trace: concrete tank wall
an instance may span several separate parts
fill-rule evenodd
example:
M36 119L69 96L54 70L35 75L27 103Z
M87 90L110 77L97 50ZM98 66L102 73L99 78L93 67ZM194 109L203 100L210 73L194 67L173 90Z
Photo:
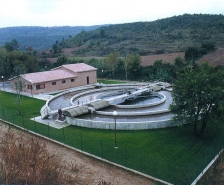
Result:
M162 128L178 126L173 121L169 120L161 120L159 121L140 122L117 122L116 125L116 129L119 130L136 130L153 129ZM114 130L115 128L115 124L114 122L98 121L86 120L68 117L66 117L66 119L67 123L78 126L90 128L103 129L110 129Z

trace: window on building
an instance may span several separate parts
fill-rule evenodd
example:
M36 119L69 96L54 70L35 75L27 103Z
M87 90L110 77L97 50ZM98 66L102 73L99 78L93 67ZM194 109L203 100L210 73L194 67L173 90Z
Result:
M29 85L28 83L27 88L32 90L32 85Z
M74 82L75 80L76 79L71 79L71 82Z
M45 84L37 84L36 87L37 91L39 89L45 89Z
M89 76L87 76L87 84L89 84Z
M52 85L56 85L56 82L52 82Z
M66 83L66 80L62 80L62 83Z

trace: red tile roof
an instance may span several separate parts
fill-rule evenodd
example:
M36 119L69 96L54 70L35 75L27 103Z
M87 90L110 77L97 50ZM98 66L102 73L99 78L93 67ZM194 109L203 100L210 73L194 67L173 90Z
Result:
M63 65L58 68L55 68L51 70L56 70L60 69L65 68L74 72L78 72L76 73L88 71L93 71L97 70L97 69L84 63L78 63L76 64L69 64Z
M77 75L75 73L67 71L68 70L59 69L58 70L46 71L42 72L30 73L22 75L24 79L32 83L38 83L50 81L54 81L62 79L73 78L77 77Z

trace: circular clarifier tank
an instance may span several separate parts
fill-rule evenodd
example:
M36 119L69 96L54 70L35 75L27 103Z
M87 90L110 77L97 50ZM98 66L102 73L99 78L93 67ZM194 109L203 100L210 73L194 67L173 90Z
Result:
M59 108L66 110L69 109L77 109L77 111L81 111L82 106L90 110L84 114L78 114L74 117L70 116L69 121L71 124L89 127L92 128L100 128L113 129L113 125L115 117L112 112L117 111L116 120L118 125L118 129L132 129L132 127L136 129L158 128L166 127L167 123L162 126L155 125L155 123L161 123L165 122L170 121L173 116L169 109L170 104L172 103L172 99L171 92L166 90L166 88L159 86L160 88L153 86L145 86L140 88L135 84L130 85L123 85L104 86L100 88L93 88L81 89L76 91L65 93L59 96L54 98L48 102L49 107L51 111L55 111ZM102 102L107 102L106 106L102 106L102 108L96 108L95 104L99 104ZM103 124L106 125L102 127L98 124ZM149 126L152 122L155 126ZM139 126L139 124L142 124L146 126ZM137 124L138 126L132 126ZM156 92L154 91L156 88Z

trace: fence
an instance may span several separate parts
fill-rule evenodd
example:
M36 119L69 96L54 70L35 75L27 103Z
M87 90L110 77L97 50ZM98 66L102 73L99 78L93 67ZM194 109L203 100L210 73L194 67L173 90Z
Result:
M223 128L222 124L218 124L214 130L209 132L207 138L195 138L191 131L190 125L185 128L171 128L155 130L133 131L117 131L117 135L118 149L114 149L115 143L113 130L103 130L83 128L72 126L60 129L53 128L48 125L41 124L35 121L30 120L32 115L29 112L20 114L16 111L11 111L1 107L0 112L0 118L7 121L42 135L66 144L70 146L97 156L121 165L138 171L174 184L191 184L193 181L214 157L223 147L224 135L220 128Z

